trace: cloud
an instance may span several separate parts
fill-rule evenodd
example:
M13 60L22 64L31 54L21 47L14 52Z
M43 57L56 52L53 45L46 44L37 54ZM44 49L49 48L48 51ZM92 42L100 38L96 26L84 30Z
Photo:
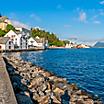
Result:
M13 25L13 26L18 27L27 28L25 29L30 29L30 26L27 25L18 21L12 20L11 21Z
M96 20L92 22L95 24L101 24L101 21Z
M86 12L82 11L79 13L79 21L82 22L87 22L87 16Z
M104 5L104 0L99 3L102 5Z
M41 22L41 18L37 15L33 13L34 14L30 14L30 18L38 22Z

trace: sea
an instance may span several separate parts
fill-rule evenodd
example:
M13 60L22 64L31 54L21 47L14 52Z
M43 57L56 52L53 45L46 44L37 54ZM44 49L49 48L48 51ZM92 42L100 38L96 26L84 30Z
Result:
M104 101L104 48L91 48L87 49L52 49L41 51L32 51L22 52L20 55L21 58L26 61L31 62L35 65L41 66L42 67L46 70L55 74L56 75L67 79L68 83L74 83L80 88L87 91L88 92L95 95L100 97L100 99Z

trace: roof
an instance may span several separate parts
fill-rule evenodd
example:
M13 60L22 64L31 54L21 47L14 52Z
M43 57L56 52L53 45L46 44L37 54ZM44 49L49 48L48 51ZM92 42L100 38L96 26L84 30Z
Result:
M0 44L6 44L9 39L9 37L0 37Z
M11 30L3 37L6 37L8 35L18 35L12 30Z

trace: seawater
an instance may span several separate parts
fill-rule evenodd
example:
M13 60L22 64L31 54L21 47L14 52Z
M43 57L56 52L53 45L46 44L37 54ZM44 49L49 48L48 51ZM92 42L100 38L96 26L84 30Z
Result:
M53 49L42 51L38 51L24 52L20 54L20 56L23 60L31 62L36 65L40 66L49 71L52 72L58 76L60 76L66 78L68 82L72 83L76 83L79 87L86 90L91 93L95 95L98 95L104 102L104 49L102 48L97 49L93 48L89 48L91 49Z

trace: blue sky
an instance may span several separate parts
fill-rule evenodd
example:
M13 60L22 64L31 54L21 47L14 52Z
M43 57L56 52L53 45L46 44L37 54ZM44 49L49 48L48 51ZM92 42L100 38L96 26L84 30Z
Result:
M1 0L0 3L0 11L2 15L6 15L7 16L11 19L17 21L19 21L27 25L34 27L38 26L51 32L58 34L59 38L63 39L67 39L75 37L79 39L80 41L82 40L91 42L93 40L100 39L104 38L104 0Z

